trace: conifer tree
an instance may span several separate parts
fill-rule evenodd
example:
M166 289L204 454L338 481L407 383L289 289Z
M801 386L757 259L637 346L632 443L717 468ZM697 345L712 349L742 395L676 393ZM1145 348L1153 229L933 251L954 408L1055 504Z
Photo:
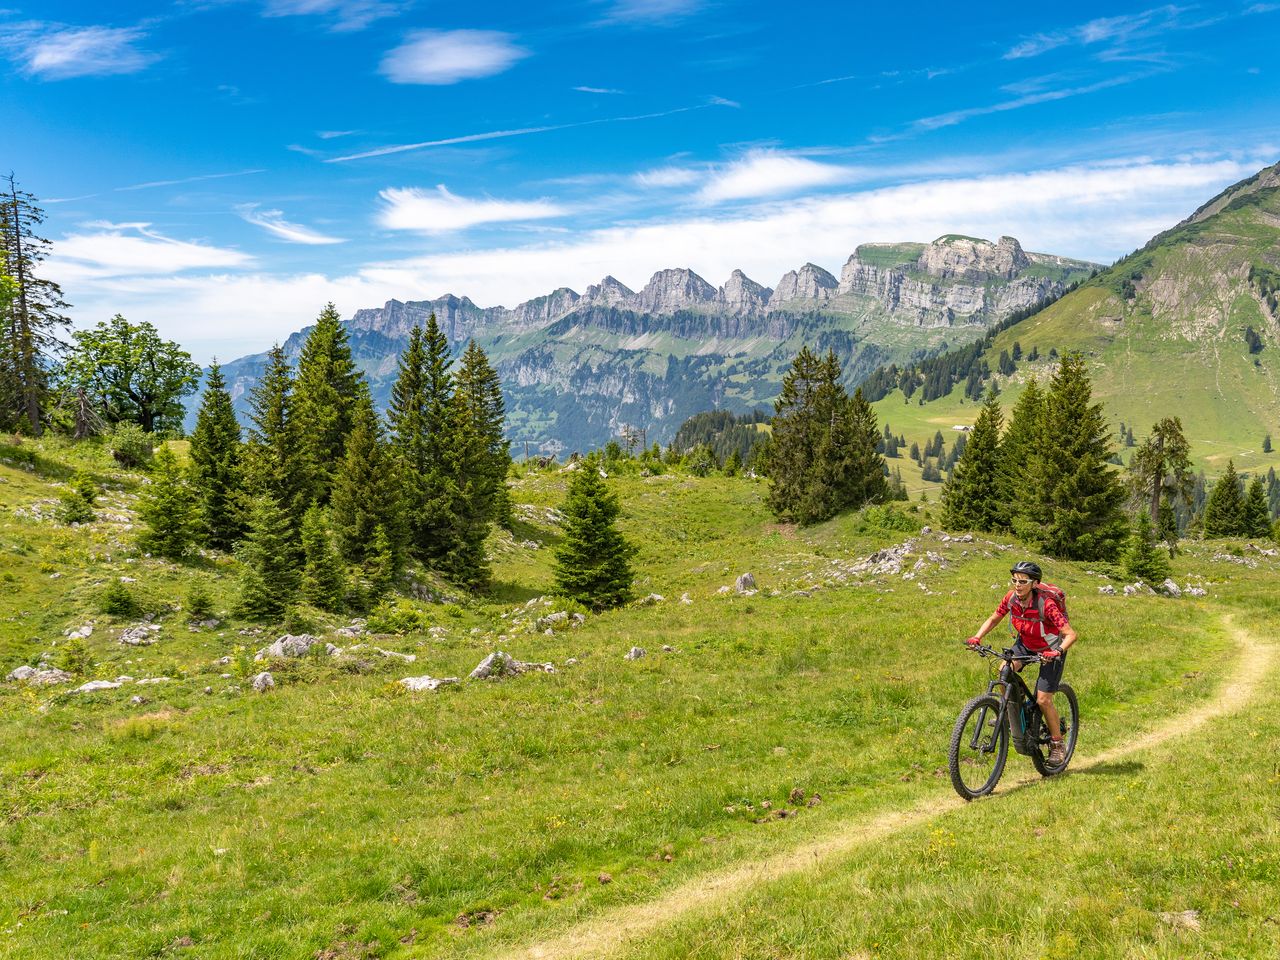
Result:
M1091 388L1082 354L1074 351L1063 356L1049 388L1043 418L1043 441L1039 457L1044 469L1035 479L1039 487L1023 493L1037 499L1044 524L1028 532L1029 538L1051 556L1081 560L1108 560L1116 557L1128 536L1128 524L1120 509L1125 496L1117 474L1106 464L1113 452L1101 405L1091 403Z
M191 476L197 497L199 517L206 545L221 550L230 550L242 534L244 526L242 517L243 475L241 459L241 433L219 364L215 360L210 367L195 429L190 440Z
M403 492L406 514L407 547L411 555L426 560L422 546L431 533L426 528L426 499L425 478L432 467L428 455L430 447L427 431L426 387L426 369L427 359L421 326L415 325L411 330L408 346L399 358L398 377L393 385L387 416L390 428L390 442L401 464L404 485Z
M617 606L630 599L634 576L630 562L636 550L613 525L621 511L618 495L608 489L593 456L580 463L571 480L566 501L562 509L564 538L555 551L555 576L558 592L596 610Z
M459 546L458 535L460 523L457 513L459 494L455 473L450 462L454 446L453 383L449 342L432 312L423 336L424 361L422 380L423 457L426 465L416 485L418 500L414 515L416 557L437 568Z
M1251 481L1242 504L1241 515L1241 535L1246 537L1265 538L1270 536L1271 522L1269 506L1261 475L1255 475Z
M474 525L477 533L483 527L482 541L495 521L510 526L511 505L506 480L511 462L508 441L504 438L505 406L499 379L485 353L473 340L464 351L456 379L453 400L454 412L451 422L474 442L474 448L461 444L454 438L455 478L460 487L464 477L476 480L474 494L467 498L466 510L473 516L463 521L464 526Z
M1124 569L1127 576L1144 582L1149 585L1161 583L1170 576L1171 571L1168 559L1155 547L1153 526L1147 512L1143 509L1139 514L1123 558Z
M352 431L347 439L346 452L335 476L331 506L331 517L343 555L350 563L363 564L375 554L375 533L381 527L390 552L393 575L401 569L404 560L405 526L400 476L397 461L389 447L383 442L381 428L368 393L362 395L356 409Z
M1229 460L1226 471L1213 487L1205 504L1203 519L1203 535L1208 538L1220 538L1244 535L1244 501L1241 494L1239 478L1234 468L1233 460Z
M302 546L304 562L301 578L301 592L304 599L317 608L332 612L340 612L343 608L346 589L346 580L343 565L334 547L328 526L328 516L323 508L312 506L305 515L302 528Z
M1180 417L1163 418L1152 427L1151 435L1134 453L1129 463L1130 485L1135 497L1142 499L1153 526L1159 526L1161 504L1175 499L1185 507L1189 506L1193 483L1190 466L1189 445L1184 435Z
M145 551L174 560L180 559L199 536L197 509L194 493L181 466L167 445L162 445L154 460L149 484L144 491L138 511L145 526L138 536L139 546Z
M263 622L278 621L298 596L300 578L293 552L291 519L287 511L269 495L258 495L252 499L248 514L248 529L238 548L241 569L239 581L240 595L237 609L241 616Z
M1011 411L1008 427L1000 445L1000 495L1006 506L1004 517L998 529L1005 530L1017 528L1018 524L1038 524L1042 518L1037 517L1039 505L1035 492L1041 482L1043 471L1041 453L1044 446L1043 429L1044 395L1035 377L1030 377Z
M303 345L298 363L294 387L293 412L300 457L295 467L300 471L306 505L314 502L324 505L329 501L337 466L342 462L346 441L353 428L356 407L368 393L368 386L353 361L349 340L334 306L331 302L322 311Z
M306 500L302 477L298 468L300 446L293 411L293 381L290 366L281 347L277 344L270 350L265 371L250 395L250 425L244 454L246 483L249 496L268 496L284 511L288 519L286 537L293 555L298 556L302 518L309 504Z
M988 396L964 447L962 455L955 465L953 475L944 486L942 493L942 523L949 529L991 532L1002 528L1007 523L1008 505L1004 498L1001 477L1000 431L1003 425L1002 408L997 398Z

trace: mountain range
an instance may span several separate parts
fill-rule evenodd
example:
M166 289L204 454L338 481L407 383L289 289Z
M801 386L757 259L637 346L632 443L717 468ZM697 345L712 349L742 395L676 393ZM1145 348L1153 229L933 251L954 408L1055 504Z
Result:
M470 298L448 295L432 300L391 300L377 308L360 309L345 322L355 360L369 379L376 403L385 407L409 331L433 314L457 352L472 338L486 350L502 381L508 409L508 434L518 447L554 452L598 446L628 426L644 431L647 441L668 442L683 419L712 407L743 412L770 405L799 346L835 350L852 385L880 364L918 359L979 339L990 324L1059 296L1071 284L1088 278L1097 265L1071 258L1025 251L1014 237L986 240L950 234L929 243L870 243L859 246L844 265L839 278L810 262L783 275L771 289L736 270L717 288L688 268L660 270L637 292L609 275L580 294L565 287L513 307L478 307ZM265 365L265 353L230 361L223 368L239 413L244 416L249 393ZM296 359L308 328L291 335L283 346Z

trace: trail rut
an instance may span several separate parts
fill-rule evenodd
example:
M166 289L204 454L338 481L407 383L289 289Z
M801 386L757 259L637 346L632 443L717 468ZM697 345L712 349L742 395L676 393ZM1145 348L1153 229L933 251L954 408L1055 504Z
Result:
M555 939L498 952L500 960L540 960L606 957L627 943L695 911L710 909L748 888L832 861L872 842L965 805L963 801L952 795L935 797L905 809L885 812L859 823L843 825L840 830L755 862L736 865L698 878L643 903L617 908L577 925ZM1109 764L1192 732L1211 720L1238 710L1252 699L1274 662L1276 649L1231 626L1227 622L1237 643L1238 657L1215 697L1124 744L1092 755L1072 769L1085 770ZM996 796L1041 780L1033 774L1003 780Z

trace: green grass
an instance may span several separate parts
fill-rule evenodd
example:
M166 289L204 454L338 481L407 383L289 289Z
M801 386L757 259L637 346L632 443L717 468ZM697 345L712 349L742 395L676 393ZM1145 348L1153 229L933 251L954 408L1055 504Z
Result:
M529 471L513 481L517 534L494 536L495 593L421 608L442 632L368 638L365 642L418 656L414 665L368 654L361 663L314 658L272 664L278 688L262 696L247 690L252 652L281 631L244 635L237 620L193 633L178 610L194 577L207 582L219 612L231 606L234 561L213 556L183 567L138 555L121 520L103 520L73 530L17 513L53 493L50 479L0 464L0 539L14 614L0 622L0 674L63 647L62 630L95 619L85 679L168 676L169 682L83 695L0 683L0 956L157 957L188 943L201 958L354 956L401 957L469 956L551 935L622 904L647 900L729 866L765 857L864 818L949 794L941 751L958 706L985 682L985 668L958 645L999 599L1011 554L1007 542L947 543L932 534L917 546L946 558L911 579L849 577L848 561L905 538L852 514L804 531L774 523L763 506L763 484L743 479L621 475L611 478L625 505L623 528L640 545L638 591L667 599L590 618L582 628L548 635L530 626L524 604L552 589L550 555L559 533L543 511L562 503L567 474ZM1133 728L1160 723L1214 692L1208 678L1229 648L1218 614L1253 597L1276 571L1269 559L1253 570L1211 562L1209 545L1177 560L1178 578L1205 577L1213 596L1199 602L1099 597L1097 574L1068 563L1048 568L1069 591L1082 646L1069 671L1082 697L1090 751L1122 743ZM860 908L809 947L798 946L819 905L850 893L826 867L769 922L745 913L715 922L714 955L831 955L875 913ZM123 573L160 613L160 641L138 649L116 643L120 623L93 612L104 582ZM406 675L463 676L491 649L561 665L561 671L408 696L394 681ZM889 883L921 848L898 836L867 864L863 884ZM976 866L960 853L922 880L964 890ZM992 834L994 803L947 825L957 839ZM94 453L51 441L30 447L60 464ZM696 932L678 923L673 938L647 949L686 956ZM717 592L749 569L762 589L752 598ZM109 499L126 516L137 480L124 474ZM907 927L913 900L894 898L902 917L875 919L886 931ZM742 946L775 936L799 937L789 948ZM798 810L792 819L768 819L763 802ZM795 788L823 802L799 808L788 799ZM639 661L622 660L631 645L650 651Z

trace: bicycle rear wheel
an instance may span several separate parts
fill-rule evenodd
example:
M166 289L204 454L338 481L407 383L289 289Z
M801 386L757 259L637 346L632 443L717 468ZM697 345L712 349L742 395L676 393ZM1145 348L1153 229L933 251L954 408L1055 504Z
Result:
M1057 765L1050 764L1048 759L1051 746L1047 722L1041 716L1038 725L1038 736L1031 753L1031 759L1038 773L1044 776L1051 776L1063 772L1069 764L1073 755L1079 732L1079 713L1078 702L1074 691L1068 684L1062 683L1053 697L1053 703L1059 714L1065 750L1065 756L1063 762Z
M954 788L960 796L968 801L991 793L1002 774L1007 759L1009 740L1008 724L999 722L1000 701L992 695L980 695L967 703L961 711L954 727L949 750L949 771Z

